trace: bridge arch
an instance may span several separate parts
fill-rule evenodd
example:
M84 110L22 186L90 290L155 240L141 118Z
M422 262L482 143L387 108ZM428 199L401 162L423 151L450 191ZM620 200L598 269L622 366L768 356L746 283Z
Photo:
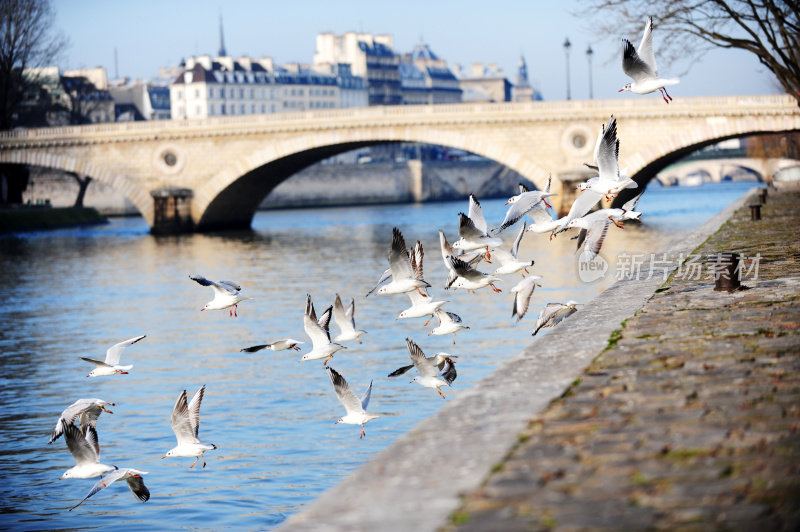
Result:
M327 134L298 136L284 139L254 152L247 157L245 166L224 169L197 190L193 200L193 210L199 231L249 227L256 210L262 201L276 186L304 168L334 155L369 146L403 142L437 145L464 150L493 160L510 168L527 178L538 188L544 188L549 174L525 154L501 149L477 135L449 130L438 130L434 128L404 128L398 131L366 131L362 130L345 132L333 131Z
M66 155L55 156L51 153L44 151L31 151L9 152L0 151L0 164L14 164L30 166L35 166L75 173L90 177L94 180L108 185L131 201L151 227L153 222L153 200L148 191L139 186L129 178L108 168L94 165L86 160Z
M620 159L621 170L627 169L630 177L639 184L639 188L623 191L613 203L617 207L643 190L652 179L662 170L668 166L699 150L726 140L764 134L796 132L800 131L796 120L785 120L785 124L777 123L773 117L768 120L753 116L740 119L728 119L706 120L705 124L687 128L664 128L672 133L659 135L656 139L650 139L648 144L635 147L633 154ZM625 139L621 134L621 151L625 149ZM653 127L658 127L655 123Z

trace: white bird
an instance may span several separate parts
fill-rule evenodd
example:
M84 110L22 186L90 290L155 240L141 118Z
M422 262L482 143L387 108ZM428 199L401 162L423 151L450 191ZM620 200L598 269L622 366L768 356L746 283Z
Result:
M171 416L171 423L172 429L175 434L178 445L167 452L162 458L173 457L196 457L190 468L203 458L203 469L206 465L204 458L204 452L217 449L217 445L201 443L198 437L200 420L199 419L199 412L205 389L204 384L187 405L186 389L182 391L175 403Z
M453 334L453 344L455 344L456 334L458 331L471 328L463 324L461 317L454 313L445 311L440 309L435 312L436 317L439 319L439 325L430 331L427 335L444 335Z
M68 449L77 464L64 472L59 479L78 478L85 479L100 476L116 469L113 465L99 463L100 451L96 429L89 424L84 430L79 429L74 425L61 420L62 427L61 431L64 435Z
M541 329L554 327L557 324L577 311L577 303L574 301L568 301L565 303L548 303L540 313L537 320L536 326L531 335L536 335Z
M443 378L443 374L449 370L449 363L445 362L445 369L440 372L437 368L425 355L419 346L406 337L407 346L413 365L417 368L419 375L413 378L410 382L417 382L423 386L435 389L444 400L445 397L441 390L441 386L450 386L449 382Z
M280 339L268 344L257 345L241 349L240 352L256 352L265 349L269 349L273 351L280 351L290 349L297 351L300 351L299 344L304 344L304 342L295 340L291 338L287 338L285 339Z
M523 279L510 290L515 296L512 311L512 318L516 317L518 322L524 316L528 309L530 301L536 287L542 287L535 282L542 277L537 275L533 275Z
M498 234L521 219L526 214L538 206L549 208L551 207L547 202L546 198L558 195L549 192L550 180L549 178L546 191L531 191L522 183L519 184L520 194L510 197L505 205L511 205L507 211L504 219L500 226L493 230L492 234Z
M487 286L491 286L492 290L497 293L503 291L493 285L497 281L501 279L494 276L488 275L473 268L463 261L455 257L450 257L449 262L452 269L453 276L448 279L448 283L445 288L448 289L452 287L453 289L463 288L467 290L476 290Z
M241 286L231 281L211 281L199 275L189 276L194 281L203 286L211 286L214 291L214 298L205 305L201 310L223 310L229 308L229 316L237 316L238 303L252 298L240 296Z
M415 291L406 293L411 301L412 306L404 310L397 316L397 320L401 319L418 318L429 316L429 320L422 327L427 326L430 320L434 315L447 301L445 300L436 300L428 294L426 289L422 289L424 293L421 295Z
M459 233L460 239L452 244L452 249L458 249L464 251L470 251L482 248L486 250L486 258L491 259L490 251L503 244L500 238L493 237L488 234L488 227L482 212L482 208L476 197L472 194L469 195L469 207L468 216L463 213L459 213Z
M440 244L440 249L444 264L448 271L448 278L445 286L449 286L454 281L457 276L449 260L450 257L456 257L470 265L473 266L483 258L488 263L492 263L487 259L485 259L486 250L484 249L474 251L467 253L462 252L458 255L454 255L452 248L447 239L443 231L439 230Z
M132 369L133 365L123 366L119 365L120 359L122 352L126 347L135 343L146 337L146 335L141 335L116 344L109 348L106 353L105 362L83 357L79 357L85 361L94 364L95 368L86 377L108 376L118 374L127 374L130 369Z
M559 227L554 231L551 237L564 230L571 221L585 216L604 196L615 195L624 188L638 188L636 182L629 178L622 178L619 173L618 160L619 141L616 136L616 119L612 116L607 126L603 128L596 151L596 160L599 176L587 182L586 189L574 202L567 216L561 219Z
M333 317L337 325L340 329L341 333L333 339L337 342L351 340L355 339L360 345L362 342L359 337L367 332L356 329L354 316L355 308L354 298L352 298L347 309L344 308L339 294L336 294L333 306Z
M411 302L412 306L404 310L398 315L396 319L420 318L421 317L430 316L429 320L423 326L427 326L435 311L447 302L445 301L434 300L427 292L427 288L422 287L417 291L406 292ZM421 242L417 241L412 251L411 258L415 268L415 277L419 278L423 278L423 269L424 251ZM444 235L440 232L440 239Z
M652 37L653 23L651 17L647 17L644 32L638 50L634 49L633 45L627 39L623 39L623 52L622 67L624 72L633 79L633 83L627 84L617 92L629 91L638 94L648 94L657 90L661 92L662 97L667 104L673 99L667 92L666 87L679 83L679 78L659 78L657 74L656 60L654 55Z
M365 436L364 424L381 416L366 412L371 396L372 386L371 382L361 399L357 398L350 388L347 382L337 371L330 367L326 367L327 371L335 392L339 400L345 408L347 413L345 416L337 420L335 424L344 423L342 424L361 425L361 432L360 439Z
M303 355L300 360L301 361L320 359L325 359L323 364L326 365L336 352L346 347L336 343L332 343L330 337L329 326L331 315L331 308L326 309L318 320L315 311L310 295L307 296L306 306L304 318L304 330L312 342L312 351Z
M375 293L376 295L395 294L403 293L415 290L419 291L423 287L430 287L430 284L421 278L421 272L418 272L413 257L409 253L402 234L396 226L393 230L393 237L390 252L388 258L392 278L391 282L380 287Z
M392 278L392 273L391 268L387 268L382 274L374 287L367 293L365 297L367 297L375 292L382 286Z
M426 357L440 372L441 377L450 384L456 379L457 375L455 367L455 360L457 356L451 355L445 352L438 352L431 356ZM388 374L388 377L396 377L404 374L415 366L411 364L399 368Z
M131 490L142 503L148 501L150 497L150 493L143 480L142 475L147 474L146 472L130 468L120 468L113 471L97 482L86 496L77 504L69 510L73 510L95 494L118 480L125 480Z
M643 191L626 202L619 208L611 208L601 209L596 212L606 215L620 227L623 225L623 220L640 220L642 213L634 210L644 191Z
M607 235L609 227L612 222L618 227L623 228L624 224L616 219L604 209L590 213L583 217L572 220L566 225L565 229L576 228L584 229L578 237L577 247L579 250L582 245L586 254L586 260L591 261L599 252ZM614 209L609 209L609 211L614 211Z
M624 188L637 188L638 184L628 177L621 175L618 164L619 152L619 140L617 136L616 120L612 114L608 123L603 129L595 153L595 161L597 165L598 177L585 183L585 187L596 191L608 197L617 195Z
M62 412L48 443L51 444L61 436L63 432L62 420L68 425L72 424L78 419L82 430L85 431L88 426L96 429L97 421L99 416L102 412L113 413L105 407L110 406L115 406L115 404L96 398L84 398L76 401Z
M494 252L495 256L499 261L501 265L495 271L493 275L513 274L519 271L524 278L528 272L527 268L533 266L535 261L522 261L518 260L518 252L521 241L526 229L526 224L524 223L517 235L509 251L497 247Z

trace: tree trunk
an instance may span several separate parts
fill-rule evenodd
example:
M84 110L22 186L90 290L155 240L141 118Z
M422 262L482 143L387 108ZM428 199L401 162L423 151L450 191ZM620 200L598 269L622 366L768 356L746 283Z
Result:
M70 172L70 174L77 182L79 186L79 190L73 207L83 207L84 198L89 185L93 179L89 176L81 178L78 174Z

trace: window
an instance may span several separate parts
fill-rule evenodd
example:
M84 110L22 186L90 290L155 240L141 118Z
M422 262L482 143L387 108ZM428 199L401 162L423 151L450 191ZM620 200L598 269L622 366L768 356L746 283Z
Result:
M244 89L240 88L239 91L239 98L242 99L244 98Z
M253 88L250 88L249 91L249 98L251 99L255 98L255 92Z
M255 114L256 112L256 106L255 104L251 104L250 114Z
M224 98L225 96L225 92L224 88L220 88L219 91L219 96L220 98Z
M245 106L244 104L240 104L239 109L239 114L245 114Z
M195 90L195 98L200 98L200 89L198 88L196 89Z

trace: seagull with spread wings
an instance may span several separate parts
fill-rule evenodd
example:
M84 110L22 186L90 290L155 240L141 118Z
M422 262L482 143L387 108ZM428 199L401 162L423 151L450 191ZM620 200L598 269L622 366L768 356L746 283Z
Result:
M304 318L304 330L312 342L312 350L301 357L300 361L324 359L324 366L332 358L334 354L346 346L337 343L331 342L329 327L331 317L332 307L330 307L323 312L319 319L317 318L311 296L307 294L306 306Z
M188 277L202 286L211 286L214 292L214 298L205 305L201 310L220 310L229 309L230 316L237 316L238 303L253 298L244 297L240 294L241 286L236 283L229 281L219 281L215 282L198 275Z
M344 423L342 424L361 425L361 439L365 436L364 424L381 416L375 414L371 414L366 412L371 397L372 387L372 381L370 383L361 399L357 398L350 388L349 384L337 371L330 367L326 367L327 371L337 397L345 408L347 413L345 416L337 420L335 424Z
M63 428L62 421L69 425L74 424L75 421L79 419L81 429L85 433L86 427L90 426L96 429L97 422L102 411L111 414L113 413L105 407L116 405L100 399L94 398L87 398L83 399L79 399L63 411L54 429L49 442L51 444L63 434Z
M122 352L126 347L135 343L146 337L145 335L141 335L116 344L111 347L107 350L105 360L101 361L84 357L79 358L96 366L86 377L108 376L118 374L127 374L130 369L132 369L133 365L121 366L119 364Z
M443 386L450 386L450 382L444 379L443 375L449 372L450 363L446 361L444 367L441 371L427 358L419 346L406 337L407 347L413 365L417 368L419 375L413 378L410 382L416 382L423 386L435 389L443 399L446 399L440 388Z
M190 468L203 458L203 469L206 465L204 458L205 451L218 449L216 445L203 443L198 439L200 421L199 412L205 389L204 384L187 405L186 389L182 391L175 403L171 416L171 423L172 429L175 434L178 445L167 452L162 458L173 457L196 457Z
M635 81L626 85L617 92L629 91L638 94L648 94L658 90L667 104L673 99L668 93L666 87L679 83L679 78L660 78L657 73L657 68L653 48L653 24L652 17L647 17L644 32L638 50L634 48L631 42L623 38L623 51L622 66L624 73Z

